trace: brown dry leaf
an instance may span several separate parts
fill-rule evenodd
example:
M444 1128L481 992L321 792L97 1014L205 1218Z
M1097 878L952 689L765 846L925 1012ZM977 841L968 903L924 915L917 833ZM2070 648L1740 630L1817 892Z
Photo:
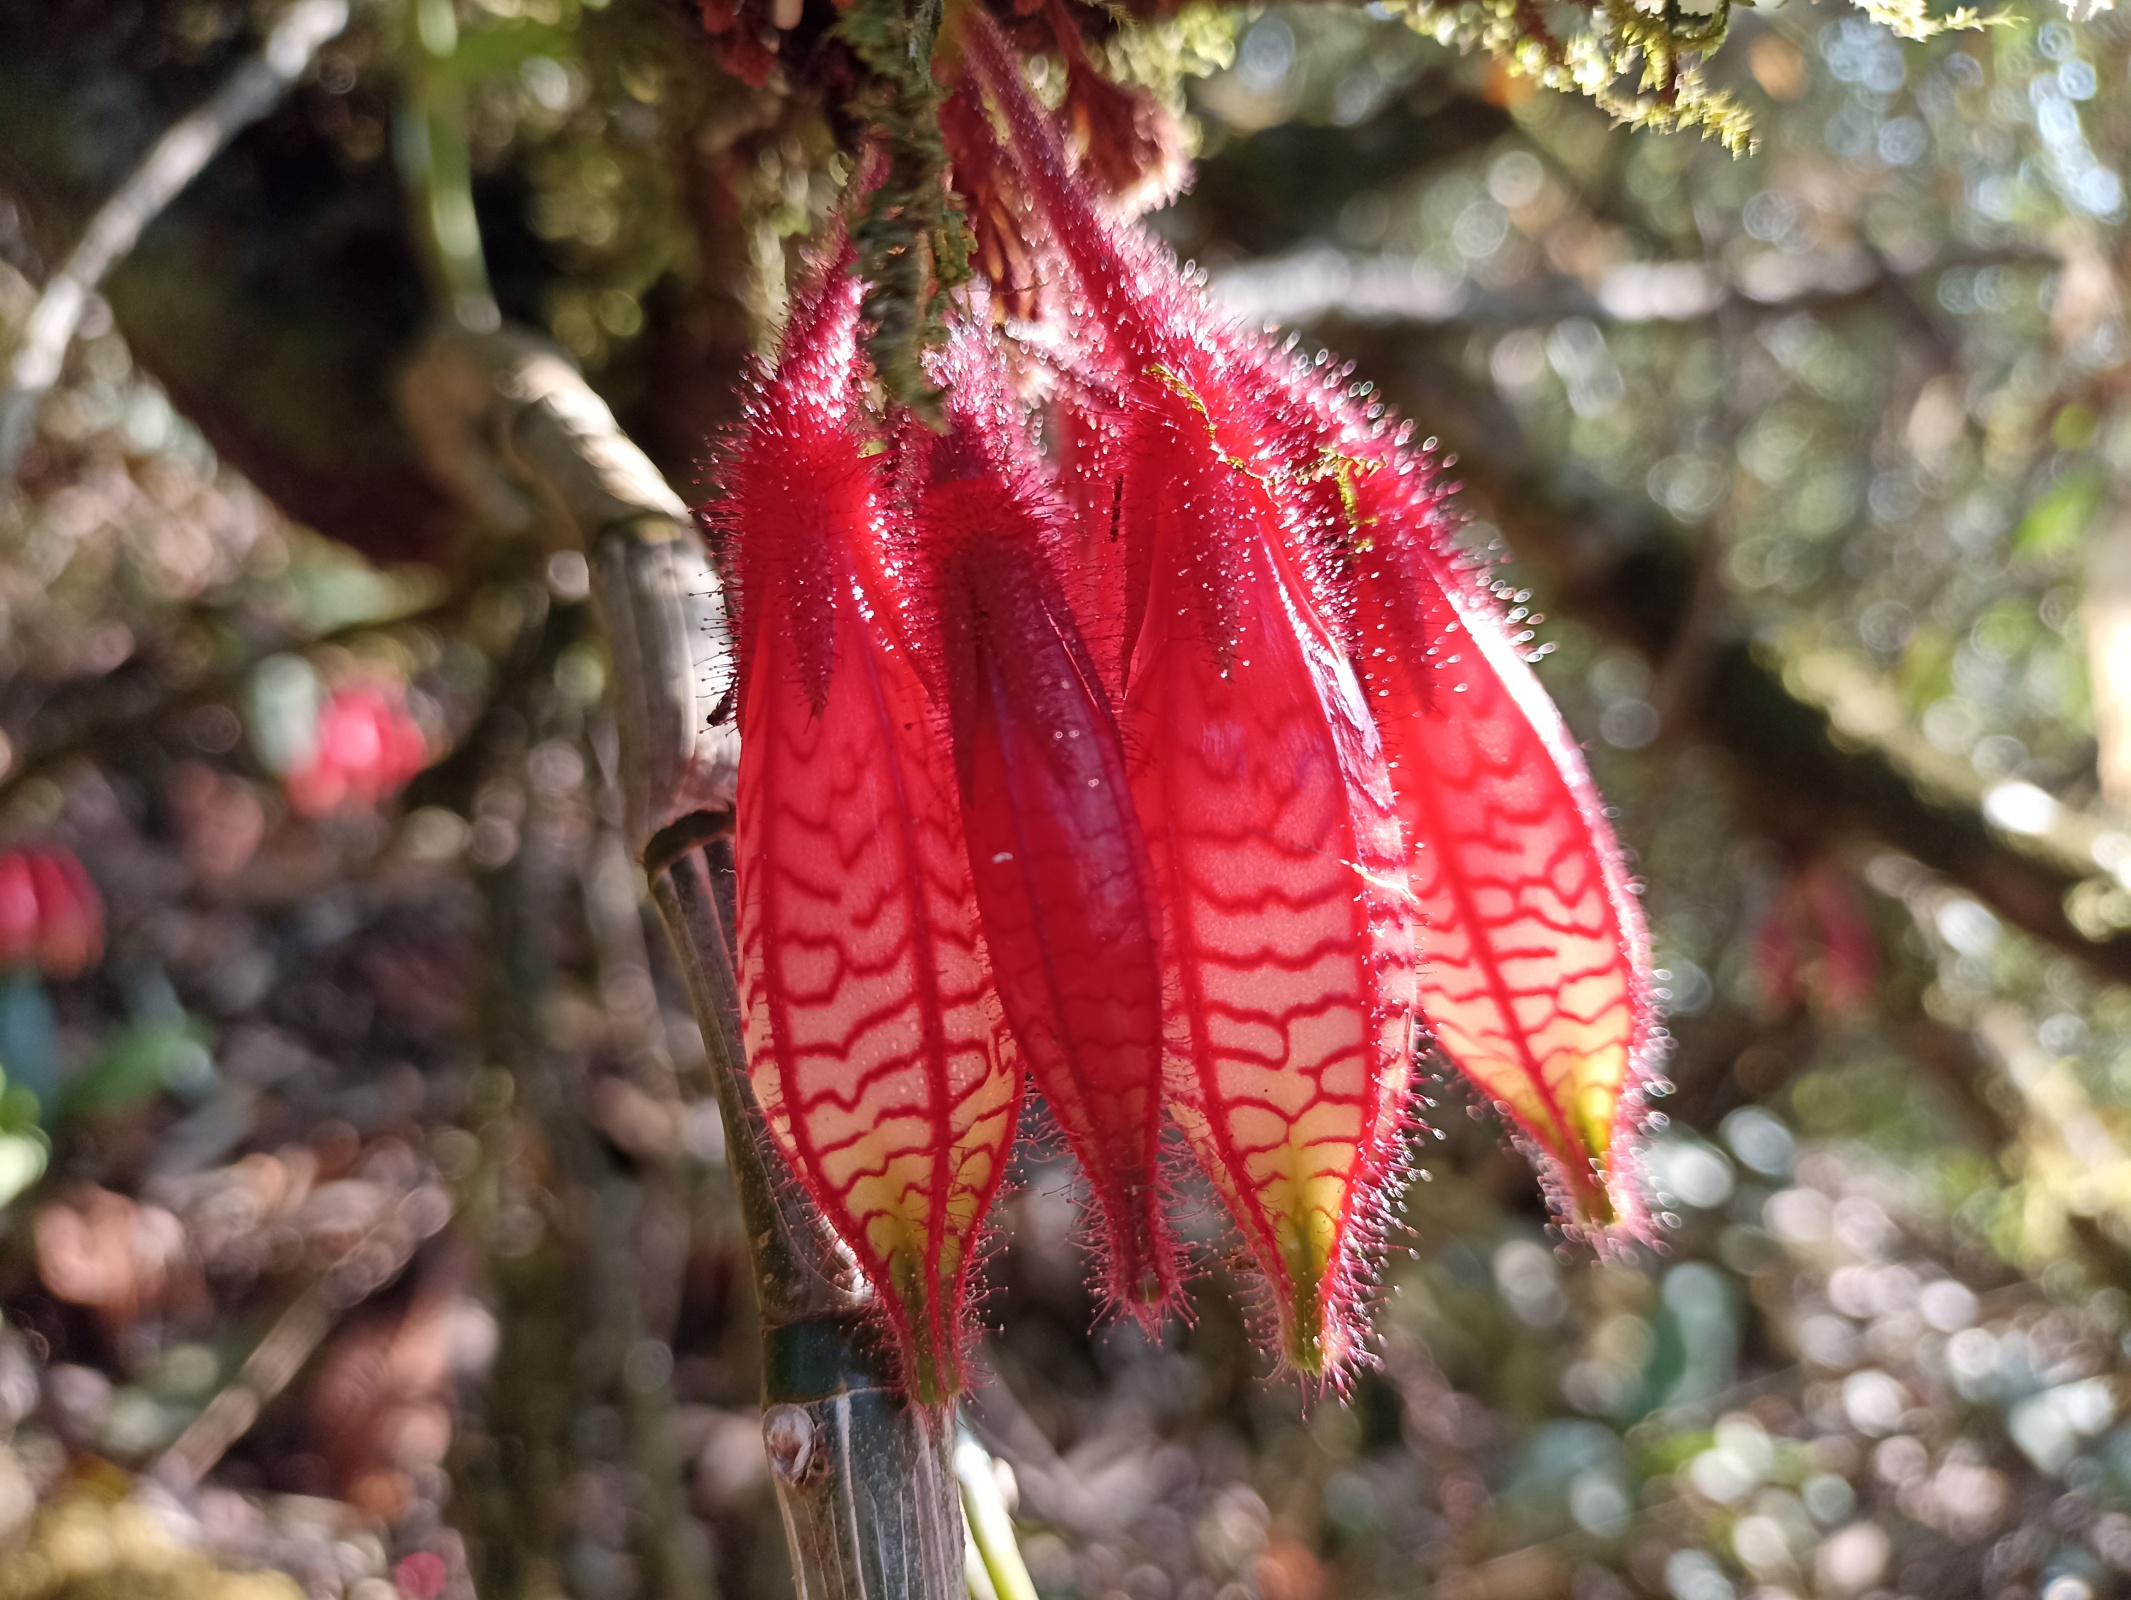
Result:
M1109 80L1082 58L1070 66L1064 113L1075 148L1080 152L1082 168L1117 212L1132 216L1174 199L1190 173L1184 130L1172 112L1148 91Z

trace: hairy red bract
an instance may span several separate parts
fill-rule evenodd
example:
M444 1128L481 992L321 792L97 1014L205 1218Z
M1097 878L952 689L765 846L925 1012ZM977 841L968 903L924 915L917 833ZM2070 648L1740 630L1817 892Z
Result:
M827 287L796 309L780 367L755 398L727 469L719 518L729 532L742 594L741 753L736 817L740 986L751 1078L773 1134L812 1196L878 1290L913 1396L935 1403L961 1388L962 1313L981 1220L1003 1173L1020 1103L1021 1074L991 991L952 776L930 727L924 685L898 629L900 566L887 544L879 478L857 432L853 388L859 285L832 266Z
M1007 397L1003 375L975 320L959 329L946 364L949 432L910 434L916 529L938 610L941 663L970 862L998 991L1035 1081L1086 1177L1099 1226L1102 1295L1153 1326L1178 1292L1175 1252L1162 1212L1159 1170L1162 1019L1159 920L1147 852L1134 811L1115 716L1050 563L1066 514L1046 487Z

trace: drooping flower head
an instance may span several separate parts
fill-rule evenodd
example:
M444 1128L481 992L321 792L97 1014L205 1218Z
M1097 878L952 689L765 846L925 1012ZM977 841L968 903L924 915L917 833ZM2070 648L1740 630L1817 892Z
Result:
M1161 1211L1164 1114L1234 1221L1267 1287L1280 1358L1319 1383L1339 1384L1361 1358L1376 1243L1400 1174L1416 1038L1424 1029L1547 1163L1572 1221L1633 1223L1626 1145L1652 1026L1642 924L1586 771L1487 590L1455 557L1439 465L1345 387L1346 370L1299 362L1219 319L1166 253L1111 209L1112 175L1084 139L1078 172L989 19L972 8L959 25L963 67L941 128L1023 354L1011 376L985 296L949 300L950 339L926 372L943 396L935 430L877 394L860 342L860 292L841 247L795 304L779 364L758 383L722 478L727 560L740 592L739 956L751 1075L775 1139L878 1293L913 1394L940 1401L958 1389L965 1300L982 1216L1006 1168L1025 1061L1088 1181L1104 1299L1150 1321L1177 1298L1177 1255ZM1093 72L1063 7L1052 8L1071 71ZM1085 81L1066 114L1086 124L1108 101Z

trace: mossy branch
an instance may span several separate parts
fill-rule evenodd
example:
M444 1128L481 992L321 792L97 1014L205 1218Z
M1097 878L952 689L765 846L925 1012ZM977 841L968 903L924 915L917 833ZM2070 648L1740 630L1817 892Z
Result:
M1698 129L1736 155L1751 151L1755 141L1752 113L1730 92L1709 87L1701 65L1725 43L1732 0L1597 0L1587 8L1588 25L1563 35L1547 13L1535 0L1397 0L1395 8L1416 31L1462 50L1483 49L1512 74L1556 91L1581 93L1626 126L1667 131ZM1903 38L1920 41L1948 31L1981 28L2003 20L1966 5L1935 17L1924 0L1858 0L1859 9Z
M970 238L961 211L946 187L947 157L938 115L941 92L931 69L943 14L943 0L860 0L839 19L838 32L879 80L861 100L861 112L886 149L889 169L852 232L858 248L857 269L867 285L862 311L871 328L867 348L888 398L911 407L929 421L937 419L940 394L925 375L923 354L946 339L942 296L970 279Z

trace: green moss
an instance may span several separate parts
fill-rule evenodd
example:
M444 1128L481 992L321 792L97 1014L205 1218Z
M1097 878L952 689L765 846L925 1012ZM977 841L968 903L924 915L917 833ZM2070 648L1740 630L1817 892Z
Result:
M886 394L932 421L937 417L940 396L923 371L925 350L945 341L942 297L970 278L968 229L944 182L948 162L937 116L941 92L931 69L942 16L941 0L860 0L840 18L838 31L877 78L860 96L858 108L883 147L888 169L853 231L866 290L862 311L871 328L867 346Z
M1671 131L1698 129L1736 155L1750 151L1756 141L1751 113L1730 92L1709 87L1702 64L1723 45L1728 31L1730 0L1718 0L1709 14L1692 13L1674 0L1650 8L1633 0L1605 0L1591 11L1590 25L1564 37L1552 32L1544 10L1531 0L1405 0L1397 7L1415 30L1460 50L1482 49L1501 62L1509 73L1554 90L1583 94L1625 126ZM1929 14L1925 0L1859 0L1860 9L1904 38L1922 40L1950 30L1979 28L2001 20L1964 5L1939 17Z

